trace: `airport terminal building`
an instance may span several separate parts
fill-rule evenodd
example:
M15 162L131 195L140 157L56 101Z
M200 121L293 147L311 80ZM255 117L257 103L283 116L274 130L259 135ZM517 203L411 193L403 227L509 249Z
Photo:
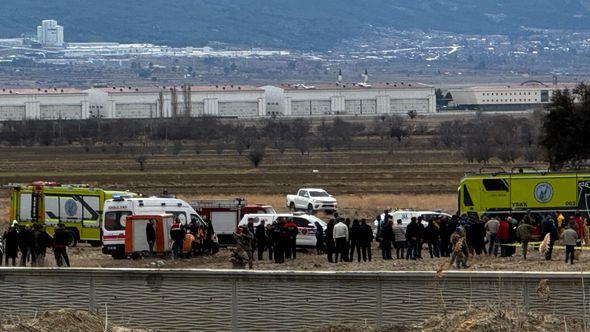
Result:
M420 114L436 112L435 92L433 87L417 83L388 83L378 84L356 83L336 83L319 85L289 84L259 87L246 85L183 86L123 87L117 86L86 89L62 88L46 88L22 89L4 88L0 89L0 121L32 119L41 120L102 118L106 119L127 118L165 118L211 116L241 118L251 118L272 116L299 117L342 115L371 116L381 114L407 114L410 110Z

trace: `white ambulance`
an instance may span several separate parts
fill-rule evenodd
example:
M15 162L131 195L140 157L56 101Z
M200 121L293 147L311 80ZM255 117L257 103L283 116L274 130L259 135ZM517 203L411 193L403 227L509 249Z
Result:
M199 215L189 204L182 200L171 197L155 197L129 198L120 196L105 201L103 211L102 234L102 253L111 255L115 258L125 258L125 222L127 217L133 215L166 214L170 214L179 219L181 224L185 225L195 219L198 224L204 224L203 220Z

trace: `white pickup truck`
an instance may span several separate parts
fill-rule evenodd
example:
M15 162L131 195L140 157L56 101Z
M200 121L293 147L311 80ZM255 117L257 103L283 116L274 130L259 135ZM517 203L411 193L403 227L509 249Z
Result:
M337 208L337 202L335 198L326 191L322 189L308 188L301 188L296 195L287 195L287 206L292 211L300 209L310 211L317 211L321 210L329 212L334 212Z

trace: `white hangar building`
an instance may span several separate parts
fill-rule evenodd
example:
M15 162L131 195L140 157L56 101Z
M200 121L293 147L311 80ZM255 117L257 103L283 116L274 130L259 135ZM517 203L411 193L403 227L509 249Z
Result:
M401 114L405 114L410 111L415 111L419 113L431 113L436 111L436 100L434 87L418 83L395 82L374 84L362 83L341 83L310 85L300 84L284 84L276 86L264 86L268 115L285 116L317 116L343 114L354 115Z

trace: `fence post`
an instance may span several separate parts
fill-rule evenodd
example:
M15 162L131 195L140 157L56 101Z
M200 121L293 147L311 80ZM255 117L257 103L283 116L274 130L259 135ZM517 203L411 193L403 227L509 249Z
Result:
M383 308L382 285L382 281L381 277L378 277L377 280L376 300L377 304L377 326L379 326L383 325Z
M89 311L93 313L96 312L96 308L95 289L95 283L94 278L91 274L89 282Z
M232 316L231 320L232 326L232 331L234 332L238 332L238 306L237 285L237 280L234 275L232 282Z

